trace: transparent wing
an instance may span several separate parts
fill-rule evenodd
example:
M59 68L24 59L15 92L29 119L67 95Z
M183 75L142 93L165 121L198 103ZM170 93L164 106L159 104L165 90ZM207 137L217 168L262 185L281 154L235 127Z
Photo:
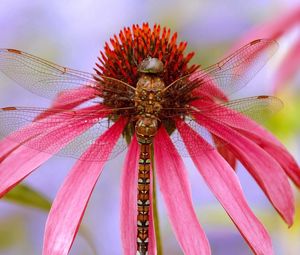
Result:
M0 138L4 138L13 142L17 145L25 145L35 150L57 155L66 156L79 159L82 154L92 145L99 146L99 150L103 151L104 144L97 144L96 140L108 129L115 123L106 117L112 110L105 109L99 110L79 110L65 111L57 109L51 110L45 108L19 107L7 107L5 108L0 108ZM109 158L114 158L128 146L125 141L121 136ZM87 158L84 160L91 161L101 161L101 158ZM49 114L47 118L38 118L46 112ZM117 109L120 111L123 109Z
M183 120L194 130L200 135L204 138L214 147L219 147L226 146L226 143L223 141L219 141L218 144L215 144L212 136L208 130L197 123L193 118L193 114L202 114L217 121L222 121L222 117L226 117L232 127L236 126L237 127L244 124L239 120L238 115L242 114L254 120L259 122L263 122L282 109L283 105L282 101L276 97L268 96L255 96L231 101L224 103L214 103L213 105L200 107L198 108L194 107L188 108L188 113ZM171 137L174 143L178 150L184 156L189 156L182 139L178 131L177 130L172 133ZM200 151L210 149L207 147L205 148L201 148L195 149L195 152L199 153Z
M166 95L172 98L180 97L182 95L197 89L202 90L211 95L220 98L220 95L228 96L245 86L266 63L278 48L278 44L276 41L265 39L259 39L249 43L233 53L219 62L205 69L193 73L179 79L166 87L165 91Z
M95 93L100 97L104 91L109 92L118 93L125 97L132 98L135 90L132 86L121 81L111 78L103 76L95 76L89 73L75 70L61 66L21 51L13 49L0 49L0 70L10 78L25 88L34 93L47 98L52 98L62 91L66 92L70 90L87 86L95 88Z
M103 152L103 156L107 155L106 154L102 147L108 144L99 144L97 141L100 135L101 135L115 123L107 118L104 118L91 127L73 140L62 149L58 154L59 155L79 159L82 154L91 146L95 146L99 147L99 151ZM110 154L109 159L113 159L126 149L128 145L124 137L121 135ZM93 158L93 155L86 155L84 161L102 161L102 158ZM103 159L106 160L106 158Z
M234 100L224 103L215 103L211 106L203 107L198 109L194 107L194 108L190 110L190 113L200 113L208 116L217 120L222 116L230 117L230 121L233 125L236 120L237 113L240 113L258 122L263 122L267 120L276 113L280 111L283 107L283 103L280 99L276 97L263 95L264 96L257 96L245 98Z

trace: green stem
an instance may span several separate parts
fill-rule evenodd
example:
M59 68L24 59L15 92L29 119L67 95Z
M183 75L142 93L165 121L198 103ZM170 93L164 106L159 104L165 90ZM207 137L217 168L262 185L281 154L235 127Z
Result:
M151 147L151 164L152 170L153 188L152 200L153 206L153 214L155 233L156 237L157 255L162 255L162 244L160 231L159 224L159 220L157 204L156 184L155 171L154 156L154 152L153 145Z

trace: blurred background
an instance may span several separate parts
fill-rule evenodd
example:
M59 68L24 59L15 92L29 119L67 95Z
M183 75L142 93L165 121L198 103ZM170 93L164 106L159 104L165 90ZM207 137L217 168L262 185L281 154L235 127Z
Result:
M263 70L241 91L233 96L237 97L264 94L275 94L285 102L285 109L265 123L289 149L300 163L300 85L300 54L294 62L284 62L297 42L299 46L300 30L300 7L299 0L254 0L250 1L234 0L225 1L169 0L160 1L116 0L76 0L44 1L0 0L0 47L19 49L62 65L85 71L92 72L97 57L105 42L122 28L137 23L148 22L152 25L156 23L169 27L173 32L177 31L180 39L188 42L188 49L197 52L192 63L199 63L204 66L215 63L246 38L272 37L280 26L280 19L294 15L294 19L284 24L284 32L275 34L281 48ZM70 254L74 255L97 254L122 255L120 242L119 219L120 176L125 152L107 164L95 189L84 217L81 230L75 241ZM200 220L207 234L214 255L247 255L252 253L243 239L222 208L210 192L190 161L186 160L191 181L194 204ZM47 216L47 211L20 205L4 200L0 200L0 255L24 255L41 254L44 228ZM290 229L285 225L247 172L239 165L238 173L247 198L252 208L271 234L276 255L300 255L300 209L299 190L295 189L297 204L295 223ZM67 158L54 157L23 182L41 193L52 201L60 185L75 161ZM23 89L4 76L0 74L0 106L48 106L50 102ZM158 193L158 202L164 254L183 255L173 235L162 199ZM283 67L286 75L280 73Z

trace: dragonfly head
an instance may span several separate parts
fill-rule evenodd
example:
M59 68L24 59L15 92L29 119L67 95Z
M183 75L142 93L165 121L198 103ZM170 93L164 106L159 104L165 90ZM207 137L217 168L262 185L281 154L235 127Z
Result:
M139 65L138 67L138 71L141 73L152 74L158 74L163 72L164 70L164 66L162 61L157 58L148 57L142 61Z

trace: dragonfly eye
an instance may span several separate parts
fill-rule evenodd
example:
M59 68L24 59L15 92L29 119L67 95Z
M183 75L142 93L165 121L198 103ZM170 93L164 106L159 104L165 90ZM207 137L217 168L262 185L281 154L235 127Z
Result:
M138 71L141 73L150 73L155 74L163 72L164 66L162 62L162 61L157 58L155 58L149 57L145 59L139 64Z

